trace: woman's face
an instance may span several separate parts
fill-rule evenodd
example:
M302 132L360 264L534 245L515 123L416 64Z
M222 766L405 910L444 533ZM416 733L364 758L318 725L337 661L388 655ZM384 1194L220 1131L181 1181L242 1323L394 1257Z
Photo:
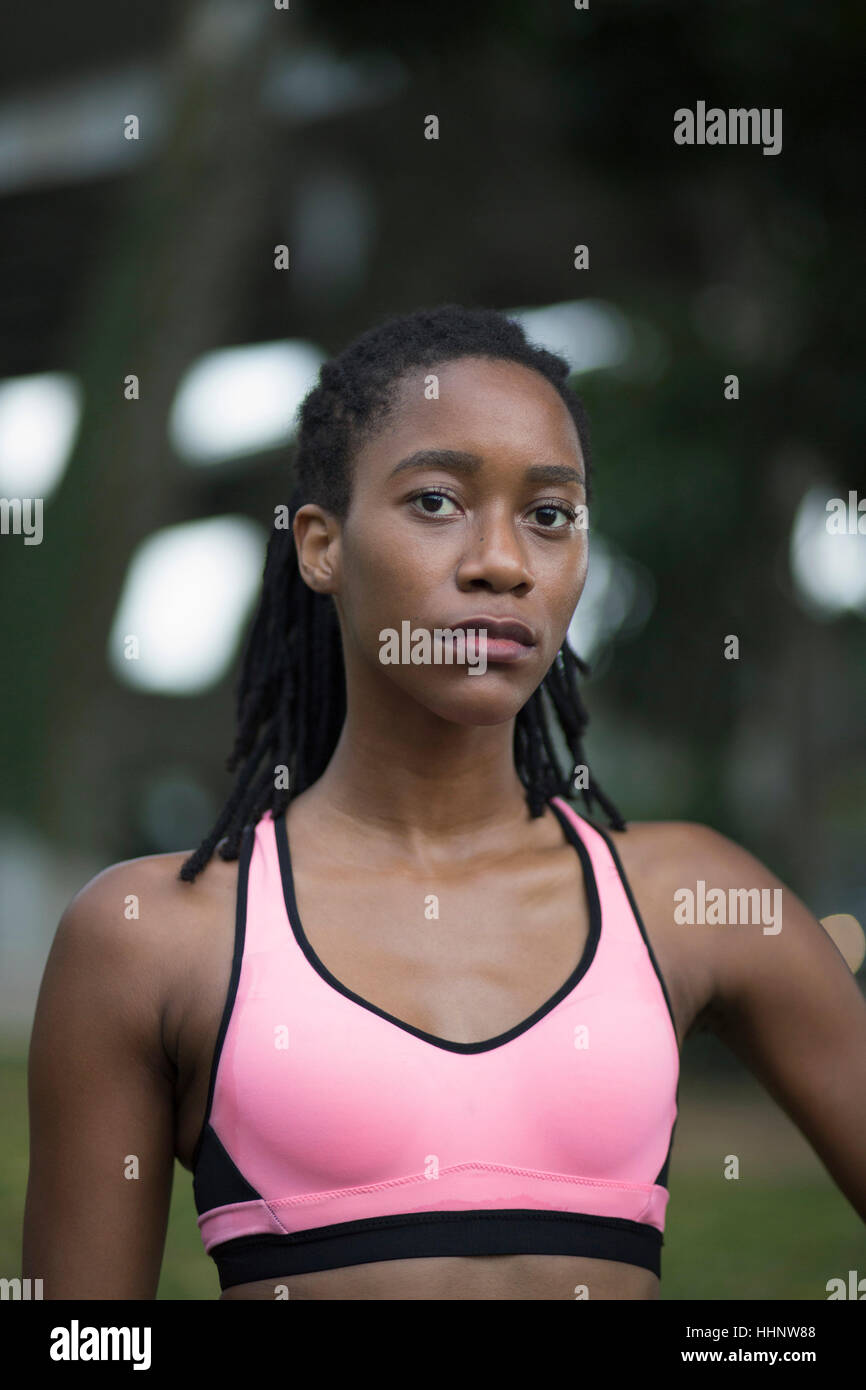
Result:
M573 419L554 387L534 370L507 361L467 358L413 371L401 380L395 406L386 424L356 455L351 505L344 523L330 522L328 543L315 525L302 558L316 571L316 588L334 595L341 624L350 700L354 674L386 683L446 720L469 725L497 724L512 719L539 685L557 654L584 586L588 560L583 456ZM383 663L383 630L444 629L480 617L517 620L529 629L533 642L506 659L489 634L485 669L471 674L471 664ZM438 377L438 399L427 399L424 381ZM470 663L480 653L470 645Z

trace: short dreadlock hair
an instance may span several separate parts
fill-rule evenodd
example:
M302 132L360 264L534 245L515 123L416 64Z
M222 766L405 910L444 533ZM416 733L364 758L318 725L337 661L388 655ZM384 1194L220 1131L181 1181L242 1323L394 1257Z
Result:
M235 786L210 832L181 868L179 878L191 882L218 849L223 860L237 860L243 830L270 809L278 819L293 798L320 778L333 754L346 714L346 694L340 630L332 596L313 591L300 576L291 524L273 528L267 549L260 600L246 642L237 689L237 730L227 769L239 769ZM381 429L395 405L399 384L408 372L468 357L512 361L537 371L555 387L575 422L585 462L587 502L590 497L590 446L588 422L582 403L568 386L569 364L561 357L529 342L520 323L494 310L447 305L389 318L361 335L320 369L318 382L301 406L295 460L295 486L289 506L290 522L301 505L314 502L344 521L352 495L354 457L363 443ZM588 786L580 790L588 811L597 802L614 828L625 829L625 821L589 773L581 744L588 719L578 690L577 675L590 669L570 648L566 638L542 682L515 718L514 764L525 789L531 817L540 817L550 796L572 797L574 769L585 766ZM561 768L544 699L548 701L571 756L568 768Z

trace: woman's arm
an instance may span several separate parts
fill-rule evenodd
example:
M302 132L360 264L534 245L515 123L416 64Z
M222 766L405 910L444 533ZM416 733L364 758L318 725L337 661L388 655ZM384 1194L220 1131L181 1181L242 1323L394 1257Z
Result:
M30 1164L23 1233L23 1275L42 1279L46 1299L150 1299L155 1298L165 1239L174 1163L174 1067L162 1044L163 1006L158 929L149 929L139 916L131 916L129 865L119 864L103 872L78 894L61 918L43 975L29 1051Z
M738 916L750 919L745 923L679 925L679 931L704 934L701 949L709 950L714 993L707 1014L707 1026L744 1062L802 1131L852 1206L866 1223L866 1002L846 962L819 921L773 873L744 849L703 825L690 825L679 857L681 887L694 890L699 904L698 880L704 880L706 895L712 887L724 890L728 908L736 901ZM763 914L743 913L746 898L731 899L731 890L762 889Z

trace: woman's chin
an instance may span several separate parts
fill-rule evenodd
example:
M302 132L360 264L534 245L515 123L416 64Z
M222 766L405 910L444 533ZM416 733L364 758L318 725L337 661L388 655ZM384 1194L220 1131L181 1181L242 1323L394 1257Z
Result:
M492 682L484 688L480 686L473 690L471 680L468 687L421 700L433 713L449 722L469 726L492 726L504 723L514 718L530 697L532 692L518 695L514 689L495 689Z

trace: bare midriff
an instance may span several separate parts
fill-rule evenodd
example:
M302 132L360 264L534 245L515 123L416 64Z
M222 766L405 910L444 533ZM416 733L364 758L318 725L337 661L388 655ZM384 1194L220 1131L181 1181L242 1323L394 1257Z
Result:
M565 1256L498 1255L488 1256L422 1258L384 1261L253 1282L228 1288L221 1295L221 1300L292 1299L378 1300L639 1300L660 1298L659 1278L646 1268L613 1261Z

